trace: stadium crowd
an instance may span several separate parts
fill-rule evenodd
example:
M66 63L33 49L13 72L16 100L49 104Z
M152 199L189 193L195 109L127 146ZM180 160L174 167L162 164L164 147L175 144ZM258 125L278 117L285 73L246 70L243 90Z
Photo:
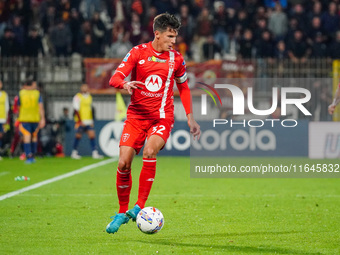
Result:
M230 56L241 58L257 58L290 59L296 62L303 62L310 58L340 58L340 1L314 0L226 0L222 1L204 0L129 0L125 1L119 0L0 0L0 38L1 56L6 57L22 55L33 57L42 54L48 54L54 56L67 56L74 53L79 53L85 57L95 57L122 58L131 47L138 44L150 41L154 35L152 27L153 19L157 14L164 12L174 13L181 19L182 26L177 39L177 48L187 60L202 61L215 58L224 58Z

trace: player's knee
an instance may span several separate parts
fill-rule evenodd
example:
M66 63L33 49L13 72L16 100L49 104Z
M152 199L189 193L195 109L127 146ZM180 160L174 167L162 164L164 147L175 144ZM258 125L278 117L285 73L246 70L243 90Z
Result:
M118 166L119 169L122 170L126 170L131 169L131 161L124 159L119 159Z
M157 152L154 148L148 147L144 149L143 153L143 157L146 158L152 158L156 157L157 153Z

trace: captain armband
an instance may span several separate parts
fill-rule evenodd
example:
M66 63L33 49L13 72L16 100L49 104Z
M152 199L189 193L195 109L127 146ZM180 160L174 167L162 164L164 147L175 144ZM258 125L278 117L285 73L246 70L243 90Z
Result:
M186 72L180 77L175 77L176 83L179 84L184 83L187 79L187 73Z

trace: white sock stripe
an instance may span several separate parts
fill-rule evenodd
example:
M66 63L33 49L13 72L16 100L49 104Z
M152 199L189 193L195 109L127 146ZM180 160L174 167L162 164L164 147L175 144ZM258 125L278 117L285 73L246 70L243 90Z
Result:
M144 160L143 158L143 162L157 162L157 160Z
M131 186L127 185L122 185L118 186L118 188L125 189L125 188L129 188Z
M130 174L131 170L123 171L119 170L119 168L117 168L117 172L120 174Z

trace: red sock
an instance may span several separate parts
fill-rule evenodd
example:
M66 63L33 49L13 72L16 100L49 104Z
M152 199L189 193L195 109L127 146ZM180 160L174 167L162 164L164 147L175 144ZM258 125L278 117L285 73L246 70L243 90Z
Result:
M131 169L123 171L118 168L117 169L117 176L116 185L118 198L120 207L119 209L119 213L125 213L128 209L130 192L131 190L132 182L131 173Z
M141 207L139 208L144 208L145 204L147 200L153 183L156 171L156 158L143 158L143 166L140 174L139 183L139 188L138 199L137 204Z

